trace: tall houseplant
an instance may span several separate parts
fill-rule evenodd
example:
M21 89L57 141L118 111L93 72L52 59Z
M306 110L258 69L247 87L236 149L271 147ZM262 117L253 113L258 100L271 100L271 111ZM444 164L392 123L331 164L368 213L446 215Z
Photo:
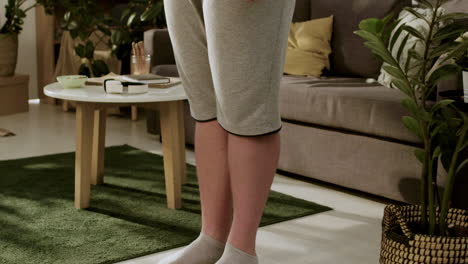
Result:
M23 29L24 20L28 11L34 8L39 4L43 5L48 10L50 10L54 3L60 0L38 0L27 6L26 5L27 0L8 0L5 6L5 16L6 20L4 24L0 26L0 76L13 76L16 68L18 49L18 36Z
M16 68L18 49L18 34L22 31L23 21L26 16L26 12L32 8L32 7L23 8L26 0L9 0L5 6L5 16L6 20L4 24L0 28L0 76L13 76Z
M429 15L425 16L415 8L407 6L406 11L427 24L427 32L422 32L412 26L395 19L392 14L382 19L371 18L360 22L360 30L354 32L366 40L365 44L384 64L383 69L392 76L391 86L398 89L406 95L402 102L409 114L402 119L405 126L421 139L423 147L415 150L415 155L422 162L421 177L421 204L418 208L419 212L415 213L415 207L409 207L399 211L389 206L384 218L384 231L382 240L381 263L404 263L396 261L410 260L419 263L464 263L462 262L450 262L454 259L466 261L464 252L468 240L452 240L448 237L459 236L468 236L467 232L468 214L451 208L451 198L456 178L468 163L461 155L468 150L468 115L457 108L452 100L431 101L436 96L438 82L460 72L461 68L456 62L468 51L468 39L456 41L466 29L454 22L455 19L468 18L468 14L462 13L445 14L442 5L448 0L437 0L432 3L426 0L416 0ZM442 194L439 193L437 180L439 159L447 173L447 180ZM409 47L406 60L402 60L402 54L410 37L415 38L422 47L422 52L416 50L416 45ZM461 221L458 226L454 225L453 215ZM443 245L434 246L438 243L449 243L446 249ZM410 240L415 240L419 243L410 243ZM466 243L460 247L454 244ZM456 252L457 248L462 250Z

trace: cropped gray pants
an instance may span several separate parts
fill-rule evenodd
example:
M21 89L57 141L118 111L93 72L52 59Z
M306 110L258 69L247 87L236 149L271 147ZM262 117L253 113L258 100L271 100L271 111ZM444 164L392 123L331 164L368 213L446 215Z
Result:
M289 31L296 0L257 0L250 2L243 0L164 0L166 20L175 56L178 71L188 98L192 118L200 122L215 120L229 133L242 136L257 136L278 132L282 126L279 105L279 89L284 66Z

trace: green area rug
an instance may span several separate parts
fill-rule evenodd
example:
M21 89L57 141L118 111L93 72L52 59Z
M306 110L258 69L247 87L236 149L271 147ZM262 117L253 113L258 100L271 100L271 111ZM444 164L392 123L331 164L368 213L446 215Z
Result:
M196 168L188 163L187 167L188 183L183 186L183 208L179 210L166 209L166 204L163 171L163 160L161 156L125 145L106 148L105 165L105 184L91 187L91 208L83 210L73 208L74 180L74 152L14 160L0 161L0 263L68 263L112 263L185 245L197 237L200 229L200 212L198 188L196 178ZM329 208L310 202L272 191L269 198L262 220L262 226L329 210Z

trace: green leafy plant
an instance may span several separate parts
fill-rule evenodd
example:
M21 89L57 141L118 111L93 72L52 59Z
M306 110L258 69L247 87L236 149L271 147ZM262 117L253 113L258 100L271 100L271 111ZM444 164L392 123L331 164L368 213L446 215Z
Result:
M48 13L52 14L59 8L66 11L60 21L61 28L68 31L73 39L80 39L83 44L77 44L75 48L75 53L81 58L82 62L79 70L79 74L98 77L109 73L108 65L102 60L98 60L94 58L95 44L89 40L91 34L97 31L101 32L103 36L108 36L109 40L106 44L112 51L112 55L121 60L129 58L132 46L132 42L140 42L143 38L143 32L148 29L156 27L165 27L165 22L163 0L130 0L120 13L120 17L112 16L98 5L97 1L89 0L41 0L40 3L44 5Z
M383 19L371 18L362 21L356 34L366 40L365 45L381 60L385 63L383 67L392 77L391 86L403 92L407 97L401 102L410 114L401 119L407 128L420 138L424 147L416 149L415 154L422 164L421 177L421 232L433 235L449 235L450 231L447 225L447 218L456 176L468 164L468 160L462 160L462 152L468 150L468 115L457 108L452 100L441 100L437 102L430 100L436 91L438 83L442 80L459 73L462 68L455 62L463 57L468 49L468 40L454 41L467 29L453 22L454 20L468 18L468 14L462 13L443 14L441 6L448 0L437 0L434 4L426 0L418 0L419 5L430 12L429 18L421 14L414 7L407 7L406 10L426 22L429 30L426 35L411 26L394 19L393 13ZM406 61L402 61L401 56L409 37L405 37L400 43L397 54L392 53L398 40L403 32L417 39L423 46L423 54L416 52L415 47L409 49ZM447 180L442 194L439 193L437 181L438 163L439 159L447 173ZM407 74L414 67L418 69L416 74Z
M5 10L6 10L5 14L6 20L4 24L0 29L0 34L18 34L22 31L24 22L24 18L26 17L26 13L30 10L34 8L39 4L41 4L47 8L45 9L50 9L52 4L53 6L54 0L43 0L35 2L29 6L25 7L27 0L8 0L5 6Z
M462 71L468 71L468 51L465 51L465 53L457 59L456 63L464 70ZM459 37L456 41L457 42L462 43L460 42L467 41L468 39L468 32L465 32L464 34Z

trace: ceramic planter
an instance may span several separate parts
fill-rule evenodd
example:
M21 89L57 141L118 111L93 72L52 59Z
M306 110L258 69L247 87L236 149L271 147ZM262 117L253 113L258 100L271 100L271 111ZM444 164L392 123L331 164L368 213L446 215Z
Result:
M0 34L0 76L12 76L14 75L17 63L18 51L18 34Z

